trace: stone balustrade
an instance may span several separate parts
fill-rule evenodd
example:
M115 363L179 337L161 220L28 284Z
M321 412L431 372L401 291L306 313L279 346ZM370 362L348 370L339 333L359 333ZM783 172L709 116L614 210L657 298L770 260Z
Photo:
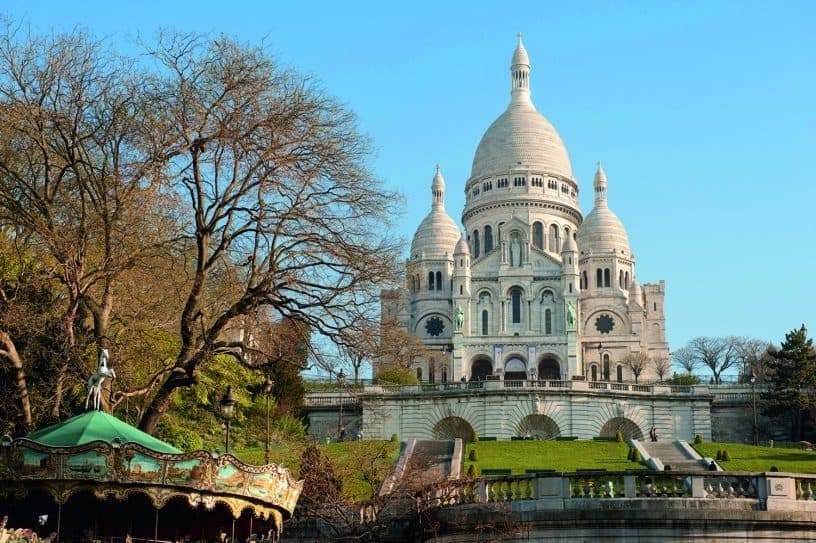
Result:
M461 505L535 501L535 510L553 510L610 509L608 502L621 502L617 507L648 508L647 500L659 500L663 507L667 506L666 500L685 500L677 506L684 508L694 507L689 500L704 500L709 508L740 508L748 510L788 510L816 512L816 475L779 473L714 472L585 472L550 474L502 476L450 481L430 486L417 495L417 505L420 510ZM622 504L629 499L629 506Z

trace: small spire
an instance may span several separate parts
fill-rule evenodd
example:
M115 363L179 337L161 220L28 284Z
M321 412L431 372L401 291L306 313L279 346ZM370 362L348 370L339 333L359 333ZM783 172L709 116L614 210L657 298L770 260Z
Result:
M595 205L606 205L607 195L606 197L607 185L607 178L600 161L600 159L597 164L597 170L594 179L595 201Z
M512 57L511 64L511 103L531 103L530 98L530 71L531 69L529 57L522 41L522 36L520 32L518 35L518 42Z
M445 182L441 172L440 164L437 164L435 174L432 181L432 209L444 209L444 202Z

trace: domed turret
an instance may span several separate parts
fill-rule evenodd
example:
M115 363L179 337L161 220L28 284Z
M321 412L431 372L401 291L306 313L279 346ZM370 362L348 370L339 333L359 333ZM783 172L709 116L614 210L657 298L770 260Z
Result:
M586 217L578 230L577 241L582 253L600 253L613 251L619 255L631 256L630 246L627 233L620 219L608 208L607 199L607 177L599 161L594 181L595 199L595 204L593 209Z
M457 243L455 249L454 254L457 255L462 254L460 255L465 255L470 256L470 250L469 245L467 241L463 235Z
M432 207L431 211L420 224L414 235L411 247L411 258L432 257L437 256L452 255L457 242L461 237L461 233L455 222L446 212L444 206L444 200L445 182L438 165L432 183Z
M629 288L628 295L628 302L630 307L642 308L643 304L643 300L642 291L640 286L637 280L633 277Z
M506 111L496 119L483 136L477 148L472 165L471 179L502 173L515 169L525 169L572 178L571 164L566 148L555 128L537 111L530 98L530 60L519 36L519 42L514 52L511 63L511 101Z

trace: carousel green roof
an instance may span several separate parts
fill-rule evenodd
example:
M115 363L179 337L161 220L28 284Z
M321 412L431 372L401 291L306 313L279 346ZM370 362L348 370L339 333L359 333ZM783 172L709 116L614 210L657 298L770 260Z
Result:
M27 439L46 446L55 447L73 447L86 444L95 441L101 441L111 444L116 440L121 444L132 442L158 452L178 454L182 451L102 411L94 410L71 418L62 422L36 431L26 436Z

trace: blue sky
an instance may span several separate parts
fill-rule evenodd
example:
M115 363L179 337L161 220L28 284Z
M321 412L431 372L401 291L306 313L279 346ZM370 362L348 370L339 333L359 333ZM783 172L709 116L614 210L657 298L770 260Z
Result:
M779 342L786 332L804 322L816 330L816 254L814 250L816 181L812 173L816 159L816 2L665 1L661 2L356 2L210 2L206 1L66 2L11 0L0 5L0 12L28 21L35 31L68 31L79 25L125 48L139 35L149 36L160 27L229 34L253 43L263 39L280 62L314 77L358 114L361 129L372 138L377 152L371 166L387 186L405 193L408 208L398 222L407 242L430 207L430 185L436 163L440 164L447 182L447 210L458 222L474 151L487 126L504 110L509 98L509 62L520 30L532 62L531 85L534 103L562 135L582 190L581 205L585 215L592 207L592 180L597 160L602 160L609 179L610 206L628 229L640 282L667 281L667 333L672 351L698 335L739 335Z

